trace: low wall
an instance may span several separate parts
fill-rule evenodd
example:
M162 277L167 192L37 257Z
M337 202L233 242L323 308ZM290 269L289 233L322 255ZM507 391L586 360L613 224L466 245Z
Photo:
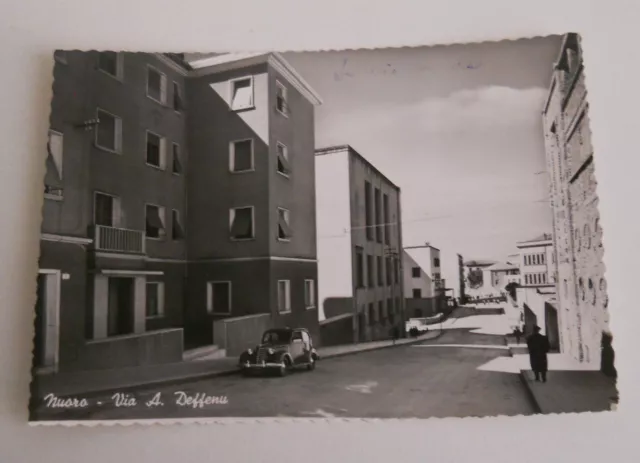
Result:
M407 319L428 317L436 314L439 308L438 303L438 298L434 297L429 298L405 298L405 311Z
M119 336L96 340L87 341L84 347L79 354L77 368L95 370L130 367L177 362L182 361L183 349L183 329L176 328L129 335Z
M213 343L220 348L225 349L227 357L232 357L239 356L244 350L254 347L260 342L262 334L268 329L272 328L272 319L271 314L258 314L224 319L213 322Z
M345 344L350 344L354 342L354 329L353 325L354 321L352 313L342 315L327 319L320 322L320 345L324 347Z

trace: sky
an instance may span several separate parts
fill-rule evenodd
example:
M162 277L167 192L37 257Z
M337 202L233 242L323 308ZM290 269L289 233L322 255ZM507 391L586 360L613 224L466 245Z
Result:
M429 243L441 250L444 278L456 277L456 254L461 253L465 260L484 259L503 261L516 251L515 242L552 231L541 114L550 83L552 68L560 49L561 36L466 45L329 52L284 53L284 57L322 97L324 103L316 109L316 147L349 144L402 189L403 241L405 246Z

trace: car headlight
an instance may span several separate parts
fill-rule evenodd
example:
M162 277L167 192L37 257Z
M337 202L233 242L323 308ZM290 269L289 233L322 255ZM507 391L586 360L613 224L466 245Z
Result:
M274 349L270 348L269 348L267 352L268 352L268 355L273 355L275 353Z
M251 350L250 348L246 351L248 355L252 355L253 353L252 348Z

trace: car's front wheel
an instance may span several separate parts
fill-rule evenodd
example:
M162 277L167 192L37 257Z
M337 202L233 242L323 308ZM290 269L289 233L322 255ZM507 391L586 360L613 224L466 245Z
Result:
M289 358L285 357L282 362L281 364L278 372L280 377L286 376L290 367L290 363Z
M310 371L314 370L316 366L316 362L313 356L312 356L308 365L307 364L307 369Z

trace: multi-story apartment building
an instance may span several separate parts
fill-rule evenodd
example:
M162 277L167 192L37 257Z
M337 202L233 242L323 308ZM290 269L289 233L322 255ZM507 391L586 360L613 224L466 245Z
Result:
M319 276L319 300L323 310L323 317L329 318L346 313L353 314L353 341L386 338L394 325L404 332L404 312L402 274L402 229L401 222L400 189L361 155L348 145L316 149L317 221Z
M49 369L92 369L180 361L185 343L211 343L216 320L265 313L269 324L296 324L317 332L316 291L314 136L313 106L321 102L315 93L279 54L217 57L217 61L195 61L191 67L180 55L137 53L56 51L43 215L34 364ZM246 332L236 329L234 336L242 339Z
M553 217L553 250L555 257L557 304L559 308L560 346L562 351L581 361L599 365L601 354L601 342L603 335L608 335L608 303L604 273L602 238L602 231L599 220L593 152L589 127L587 93L585 86L580 38L576 33L565 35L553 72L549 93L543 111L543 122L548 170L551 178L550 194Z
M530 287L555 286L555 273L554 269L555 259L553 248L552 234L544 234L529 240L517 242L516 245L519 251L518 257L519 261L519 267L521 274L520 285Z

